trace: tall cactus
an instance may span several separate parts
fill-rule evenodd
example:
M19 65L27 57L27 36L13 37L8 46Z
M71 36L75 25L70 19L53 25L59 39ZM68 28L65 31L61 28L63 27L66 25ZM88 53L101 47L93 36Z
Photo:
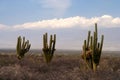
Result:
M86 63L88 68L90 68L94 71L96 71L97 67L99 64L102 50L103 45L104 35L101 36L101 42L98 42L98 34L97 27L97 23L95 23L95 31L93 36L89 35L91 34L91 31L88 31L88 36L87 40L84 40L83 50L82 54L82 58L84 59Z
M55 49L56 39L56 34L54 34L54 38L51 34L50 37L49 46L48 43L48 36L46 32L44 35L43 33L43 51L45 59L47 64L50 63L53 57Z
M29 40L25 41L25 37L23 37L23 42L21 36L19 36L17 40L17 47L16 45L17 56L19 60L23 58L26 52L27 53L28 52L31 46L31 44L29 44Z

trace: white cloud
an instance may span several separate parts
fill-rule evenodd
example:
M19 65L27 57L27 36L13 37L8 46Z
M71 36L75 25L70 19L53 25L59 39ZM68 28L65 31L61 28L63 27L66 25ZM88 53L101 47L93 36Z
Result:
M0 30L3 30L8 28L8 26L6 25L0 24Z
M116 27L120 27L120 19L119 17L113 18L112 16L108 15L104 15L100 17L95 17L89 18L77 16L76 17L62 18L58 19L44 20L34 22L30 22L18 25L16 25L12 26L16 29L34 29L49 28L55 29L60 28L69 28L76 27L87 28L95 25L93 24L95 23L99 23L97 24L101 27L109 27L107 28Z
M56 15L60 15L64 14L71 5L71 0L32 0L38 2L41 6L41 7L45 9L46 8L47 9L51 9L52 12L53 10L55 16Z
M98 23L98 26L102 28L105 27L109 28L114 27L120 27L120 17L115 17L115 18L109 15L104 15L100 17L95 17L89 18L77 16L76 17L62 18L57 19L56 17L56 19L44 20L34 22L30 22L22 24L15 25L11 26L3 25L5 24L0 24L0 30L11 29L11 30L26 29L40 29L45 28L54 29L65 28L69 28L78 27L83 28L87 29L86 28L94 26L95 23Z
M71 1L72 0L41 0L41 3L44 8L48 8L57 9L66 9L70 7Z

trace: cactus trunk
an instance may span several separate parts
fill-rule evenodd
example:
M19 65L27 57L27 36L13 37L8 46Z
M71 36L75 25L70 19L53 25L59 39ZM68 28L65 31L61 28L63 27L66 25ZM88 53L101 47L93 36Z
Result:
M27 53L29 51L31 44L29 44L29 40L25 41L25 37L23 37L23 42L21 36L19 36L17 41L16 52L17 50L17 55L18 59L20 59L24 57L25 53Z
M56 39L56 35L54 33L54 36L50 35L50 39L49 44L48 46L48 37L46 32L44 35L43 33L43 51L45 59L47 64L50 63L53 57L53 56L55 49Z
M102 35L100 44L98 41L98 37L97 24L95 24L95 30L94 35L90 37L90 33L92 32L88 31L88 38L86 43L86 40L84 40L83 51L82 57L83 56L85 57L83 58L85 61L88 67L89 68L90 68L94 71L98 70L97 69L97 67L99 64L102 51L104 36L105 35Z

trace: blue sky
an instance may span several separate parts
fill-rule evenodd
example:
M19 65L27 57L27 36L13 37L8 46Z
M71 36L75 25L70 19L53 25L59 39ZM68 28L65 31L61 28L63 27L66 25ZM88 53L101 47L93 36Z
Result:
M1 16L0 19L0 23L4 23L9 25L14 24L18 24L28 22L40 20L46 19L59 18L63 18L77 16L92 17L97 16L101 16L106 14L108 15L112 15L114 17L119 17L120 10L119 9L119 0L0 0L0 12ZM58 6L56 5L59 4ZM65 2L67 3L64 3Z
M117 34L120 34L120 12L119 5L120 1L118 0L0 0L0 44L0 48L15 48L16 44L16 39L19 35L26 36L27 40L28 38L32 44L32 49L37 49L42 48L42 34L46 32L50 34L56 33L58 35L57 38L57 46L55 46L59 49L77 49L77 50L81 49L82 43L83 45L83 41L87 36L87 31L89 30L93 30L94 23L96 23L97 21L100 31L100 35L104 33L105 37L104 50L119 50L120 44L120 36Z

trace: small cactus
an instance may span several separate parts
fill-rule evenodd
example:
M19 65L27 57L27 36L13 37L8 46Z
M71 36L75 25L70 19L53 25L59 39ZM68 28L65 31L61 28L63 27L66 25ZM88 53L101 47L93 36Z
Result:
M29 40L25 41L25 37L23 37L23 42L21 36L19 36L17 42L16 50L17 52L17 56L19 60L23 58L26 52L27 53L28 52L31 46L31 44L29 44Z
M49 46L48 43L48 36L46 32L43 36L43 50L42 48L44 55L45 59L47 64L50 63L53 57L55 49L56 39L56 34L54 34L54 38L51 34L50 37Z
M82 59L84 59L87 64L87 67L93 69L91 70L96 71L97 67L99 64L100 59L103 45L104 35L101 36L101 42L102 43L98 42L98 35L97 28L97 24L95 24L95 31L93 36L89 35L92 33L89 31L88 32L88 39L86 40L84 40L83 51L81 57L82 55Z

